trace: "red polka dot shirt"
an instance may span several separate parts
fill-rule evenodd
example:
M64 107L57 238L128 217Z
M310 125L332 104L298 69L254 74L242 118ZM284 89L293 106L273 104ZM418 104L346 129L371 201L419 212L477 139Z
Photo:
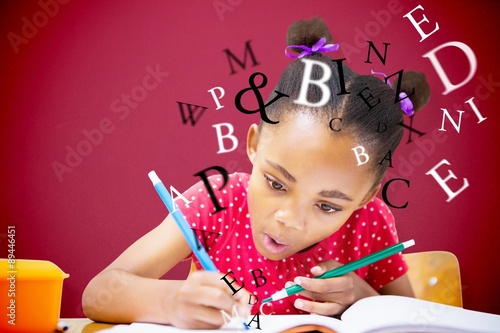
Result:
M373 199L364 207L355 211L339 230L307 250L278 261L268 259L260 254L256 249L253 241L247 201L247 189L250 175L243 173L230 174L227 184L221 189L223 182L222 176L210 176L209 181L219 205L227 208L215 213L215 206L203 182L199 182L182 194L190 201L189 206L182 200L175 200L177 204L220 272L226 275L227 282L235 280L253 294L248 301L253 305L252 314L259 312L262 300L282 289L287 281L292 281L297 276L312 277L309 270L318 263L332 259L342 263L347 263L368 255L398 242L394 218L388 207L378 198ZM354 271L376 290L406 273L408 268L400 253ZM266 314L288 314L305 313L293 306L295 299L302 296L293 295L287 298L266 304L261 310ZM202 268L195 256L190 255L197 269ZM237 290L236 281L232 286Z

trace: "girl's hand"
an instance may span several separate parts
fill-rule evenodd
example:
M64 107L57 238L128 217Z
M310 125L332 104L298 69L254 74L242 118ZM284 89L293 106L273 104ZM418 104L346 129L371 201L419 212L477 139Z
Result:
M246 319L250 314L250 305L245 303L248 299L248 293L244 289L240 290L233 296L231 288L221 279L224 275L218 273L203 271L193 271L178 290L174 294L173 304L166 304L164 308L169 309L168 314L170 318L169 322L176 327L195 329L212 329L220 327L224 324L224 318L221 311L225 311L228 316L232 317L234 307L241 318ZM231 285L236 289L240 288L235 283Z
M324 279L315 279L304 277L296 277L294 282L302 286L305 290L298 293L313 300L297 299L294 304L295 307L301 310L317 314L331 316L340 314L356 301L362 298L379 294L356 274L352 272L339 277ZM311 268L311 272L314 276L318 276L341 265L341 264L333 260L329 260Z

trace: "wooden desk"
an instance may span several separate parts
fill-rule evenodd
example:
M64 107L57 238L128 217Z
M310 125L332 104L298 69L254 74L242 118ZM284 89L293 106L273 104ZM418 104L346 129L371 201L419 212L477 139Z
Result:
M104 329L113 327L114 325L110 324L98 323L92 321L86 318L73 318L69 319L60 319L69 325L69 329L64 333L91 333L99 331Z

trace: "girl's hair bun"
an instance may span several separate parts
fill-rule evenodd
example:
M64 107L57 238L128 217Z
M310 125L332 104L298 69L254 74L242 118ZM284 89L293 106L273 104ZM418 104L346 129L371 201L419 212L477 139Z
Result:
M410 100L411 100L413 104L414 110L416 112L423 108L427 103L430 97L430 88L424 73L412 71L404 72L401 83L401 91L409 95L415 90L414 94L410 96ZM394 81L393 86L396 90L399 79L399 75L398 78Z
M304 45L308 47L312 47L316 43L323 37L326 38L327 45L333 43L332 37L329 30L324 21L320 18L313 18L309 20L300 20L296 21L290 25L287 34L287 45ZM301 49L296 51L302 51Z

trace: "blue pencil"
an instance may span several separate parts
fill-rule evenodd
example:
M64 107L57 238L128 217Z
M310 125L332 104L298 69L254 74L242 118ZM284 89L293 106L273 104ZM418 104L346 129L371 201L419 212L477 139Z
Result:
M208 271L218 272L218 270L206 251L204 247L199 245L198 241L188 223L174 202L171 196L158 176L155 171L150 171L148 175L160 197L179 227L189 246L194 254L198 259L204 269ZM244 321L243 323L245 330L249 330L248 326Z
M200 246L193 231L176 205L162 182L154 171L151 171L148 175L160 197L175 220L187 242L192 251L198 259L205 270L216 272L218 271L215 265L207 253L204 247Z

